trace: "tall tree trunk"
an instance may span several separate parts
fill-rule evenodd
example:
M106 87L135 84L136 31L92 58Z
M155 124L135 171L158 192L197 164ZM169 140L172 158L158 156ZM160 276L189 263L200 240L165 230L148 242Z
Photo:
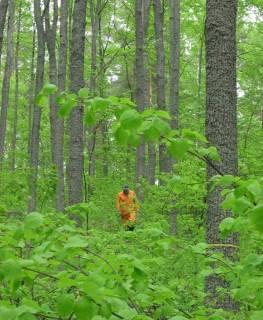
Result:
M65 91L66 87L67 72L68 40L68 17L69 1L65 0L61 2L60 13L60 43L59 50L58 73L58 88L60 92ZM64 178L64 121L58 118L58 143L60 147L58 154L58 164L57 168L58 172L58 178L56 203L56 207L58 211L63 211L65 206L65 201Z
M145 50L149 16L150 0L142 1L144 0L136 0L135 5L136 39L136 50L135 73L135 98L139 111L143 111L148 105L149 100L148 93L147 69L146 64L146 54ZM143 143L137 148L136 173L136 179L138 182L141 178L146 176L145 159L145 143Z
M15 91L14 112L14 121L12 138L11 149L11 157L10 168L13 172L15 170L16 160L16 152L17 132L18 112L18 106L19 86L19 76L18 63L19 59L20 41L21 21L22 5L22 1L20 0L19 5L18 19L17 26L17 36L16 43L15 64Z
M29 189L30 195L28 205L28 211L31 212L36 210L37 202L37 179L38 175L39 155L40 130L41 114L41 108L34 104L33 115L30 143L30 164L31 172L29 180ZM35 98L41 90L43 86L44 75L45 53L45 39L44 32L43 17L41 11L41 5L40 0L34 0L34 15L37 31L37 65L36 69L35 90Z
M51 135L51 140L52 162L54 165L56 172L57 181L56 184L56 197L55 195L56 210L60 211L64 211L64 180L63 157L63 132L64 134L63 125L63 121L59 118L58 114L59 108L56 103L56 96L52 95L50 98L50 113ZM56 85L58 84L58 71L56 53L56 36L57 32L58 12L58 4L57 0L53 0L53 14L52 25L50 22L50 11L49 9L50 5L49 0L45 0L47 8L45 17L46 35L47 46L49 55L49 82ZM65 3L62 5L65 6Z
M165 61L164 38L163 32L164 24L164 15L163 4L161 0L153 0L154 14L155 39L156 55L156 82L157 106L161 109L166 109L165 86ZM165 145L161 144L159 147L159 164L160 172L169 172L170 168L169 163L169 158L167 157Z
M92 97L96 96L96 81L97 61L97 44L98 26L98 22L96 6L95 5L94 0L90 0L90 7L91 27L92 32L91 51L91 66L90 87L90 92Z
M180 72L179 74L180 68L180 0L170 0L170 90L169 101L170 111L172 118L172 128L174 129L178 128L179 103L179 88Z
M169 103L170 113L172 117L171 125L174 130L178 128L179 102L179 92L180 70L180 0L169 0L170 14L170 86ZM177 228L177 223L176 210L174 206L170 214L171 220L171 230L172 234L176 234ZM172 170L173 160L169 160L169 171Z
M28 140L28 153L30 156L31 144L31 138L32 124L33 120L32 118L33 114L34 102L35 82L35 64L36 44L36 31L33 25L33 33L32 48L31 55L30 74L30 83L28 93L29 106L28 109L28 133L29 131Z
M79 105L71 113L69 121L69 158L68 167L69 199L69 203L70 205L84 201L83 200L83 171L84 167L83 160L83 106ZM87 0L76 0L74 5L73 18L70 63L70 92L77 93L79 89L84 87L84 60L86 14Z
M7 114L9 102L10 80L12 75L14 55L13 50L13 35L14 31L15 11L15 0L9 0L8 17L7 41L7 54L5 67L4 74L2 89L2 101L1 105L0 124L0 166L1 168L4 156L5 140L6 136L7 120Z
M9 0L1 0L0 5L0 70L1 68L1 63L2 49L3 39L5 24Z
M237 141L237 113L236 108L237 100L236 77L236 28L237 0L207 0L207 14L205 30L206 52L206 135L210 144L217 147L222 161L217 163L217 166L223 174L237 175L238 170ZM220 187L212 190L208 190L207 201L207 239L208 243L221 243L234 244L238 239L234 235L224 240L220 237L219 228L219 223L231 213L225 212L221 209L220 204L222 200ZM216 290L220 287L228 287L227 282L221 277L217 275L211 275L206 282L206 288L208 295L209 304L216 308L233 309L235 305L228 295L224 294L224 297L220 297ZM234 249L226 246L222 251L226 256L231 258L235 253ZM217 174L211 166L207 166L207 173L208 179Z

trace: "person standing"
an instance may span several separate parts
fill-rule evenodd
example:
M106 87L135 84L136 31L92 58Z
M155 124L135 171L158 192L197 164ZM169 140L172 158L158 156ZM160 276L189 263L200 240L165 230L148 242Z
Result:
M136 219L136 215L139 208L139 203L137 199L137 197L134 191L130 190L128 185L125 185L122 191L118 193L116 201L116 207L117 209L120 213L121 219L122 224L124 225L126 230L133 231L135 227Z

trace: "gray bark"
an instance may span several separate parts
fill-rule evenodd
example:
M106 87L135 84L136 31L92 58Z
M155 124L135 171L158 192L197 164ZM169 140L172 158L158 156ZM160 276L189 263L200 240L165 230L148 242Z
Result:
M18 19L17 26L17 31L15 61L15 91L14 112L14 119L13 130L11 148L11 157L10 168L13 172L15 170L16 160L16 152L17 132L18 112L18 106L19 86L19 76L18 63L19 59L20 43L21 20L22 6L22 1L20 0L19 5Z
M180 0L170 0L170 60L170 90L169 101L170 111L172 118L171 124L173 129L176 129L178 126L179 104L179 88L180 72L179 74L180 68Z
M34 105L32 125L31 131L30 146L30 164L31 172L29 180L29 189L30 195L28 205L28 211L31 212L36 210L37 202L37 179L38 175L39 153L40 131L41 113L41 109L38 105ZM35 98L41 90L43 86L44 73L45 55L45 41L44 32L43 17L41 11L41 7L40 0L34 0L34 15L37 31L37 62L35 84Z
M64 92L66 88L67 68L67 59L68 53L67 55L68 45L68 11L69 5L68 0L61 1L60 14L60 43L59 50L58 73L58 88L60 92ZM58 144L60 147L58 151L57 167L58 169L58 181L56 193L57 194L56 201L56 207L58 211L63 211L65 206L65 201L64 178L64 136L64 123L62 119L58 119L58 127L57 131L58 135Z
M161 0L153 0L154 14L155 39L156 55L156 84L157 106L161 109L166 110L165 83L165 60L164 37L163 33L164 23L164 15L163 4ZM170 172L169 159L167 155L165 145L161 144L159 147L159 164L160 172Z
M8 17L7 40L7 54L5 66L3 82L2 91L1 113L0 116L0 166L1 168L4 156L5 142L6 135L7 119L7 114L9 103L10 80L12 75L13 67L14 63L13 42L14 24L15 18L15 0L9 0Z
M147 73L146 60L147 62L145 50L149 17L150 0L144 1L140 0L136 0L135 5L136 39L136 50L135 73L135 98L138 109L141 112L147 107L149 102L148 89ZM137 148L136 173L136 179L138 182L141 178L146 176L145 159L145 144L143 143Z
M32 119L34 105L34 101L35 81L35 63L36 43L36 31L34 27L33 32L32 49L31 53L31 57L30 76L30 83L28 93L29 100L28 117L28 133L29 131L28 140L28 154L30 154L31 146L31 136L32 124L33 120Z
M0 70L1 68L1 62L2 50L3 38L5 25L7 12L8 6L8 0L1 0L0 5Z
M169 105L170 113L172 118L171 125L174 130L178 128L179 102L179 92L180 70L180 0L169 0L170 16L170 21L169 25L170 29L170 72ZM177 228L177 215L176 210L174 205L170 213L171 223L171 230L172 234L176 234ZM174 162L171 158L167 166L168 171L172 170L172 166Z
M97 12L96 7L94 3L94 0L90 0L90 6L91 26L92 33L91 52L91 67L90 86L90 91L92 96L96 96L96 81L97 61L97 43L98 27L98 23Z
M63 156L63 121L59 118L58 114L59 108L56 103L56 96L52 95L50 98L50 113L51 135L51 144L52 162L54 166L56 173L57 180L56 185L56 193L55 197L56 209L58 211L64 211L64 179ZM50 12L49 8L51 4L46 0L46 4L47 8L45 17L46 35L46 39L49 56L49 82L53 84L58 85L58 70L56 54L56 39L58 16L58 5L57 0L53 0L53 12L52 25L50 22ZM64 10L65 3L66 2L62 3L62 7ZM66 29L62 31L65 32Z
M217 163L217 168L224 174L236 175L238 171L237 142L237 116L236 107L237 101L236 78L236 28L237 0L221 0L220 2L215 0L207 0L207 14L205 30L206 56L206 135L210 144L217 147L222 161ZM212 191L208 189L207 202L207 239L208 243L236 243L237 239L235 235L223 240L220 236L219 231L219 223L231 213L225 212L219 207L222 200L220 193L220 188L216 188ZM228 285L226 281L218 276L213 275L206 280L206 288L208 295L209 304L216 308L235 309L236 306L228 295L224 295L224 297L219 297L216 291L218 287L227 287ZM228 257L233 258L235 251L233 248L225 247L223 253ZM217 173L212 167L208 165L207 170L208 180Z
M83 106L79 105L71 112L69 123L69 157L68 168L69 198L69 204L72 205L83 201L83 168L84 170L83 158ZM70 64L70 91L76 93L77 93L79 89L84 87L84 60L86 14L87 0L76 0L74 5L72 30Z

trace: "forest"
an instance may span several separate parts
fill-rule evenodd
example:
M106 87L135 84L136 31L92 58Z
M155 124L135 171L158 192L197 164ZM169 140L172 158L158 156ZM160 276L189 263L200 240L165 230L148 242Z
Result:
M0 0L0 320L212 320L263 320L263 10L263 0Z

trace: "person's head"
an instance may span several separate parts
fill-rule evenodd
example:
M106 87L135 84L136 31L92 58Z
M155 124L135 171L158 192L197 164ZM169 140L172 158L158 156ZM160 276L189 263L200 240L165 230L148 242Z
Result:
M127 195L128 193L129 195L129 186L128 185L124 185L123 188L123 193Z

